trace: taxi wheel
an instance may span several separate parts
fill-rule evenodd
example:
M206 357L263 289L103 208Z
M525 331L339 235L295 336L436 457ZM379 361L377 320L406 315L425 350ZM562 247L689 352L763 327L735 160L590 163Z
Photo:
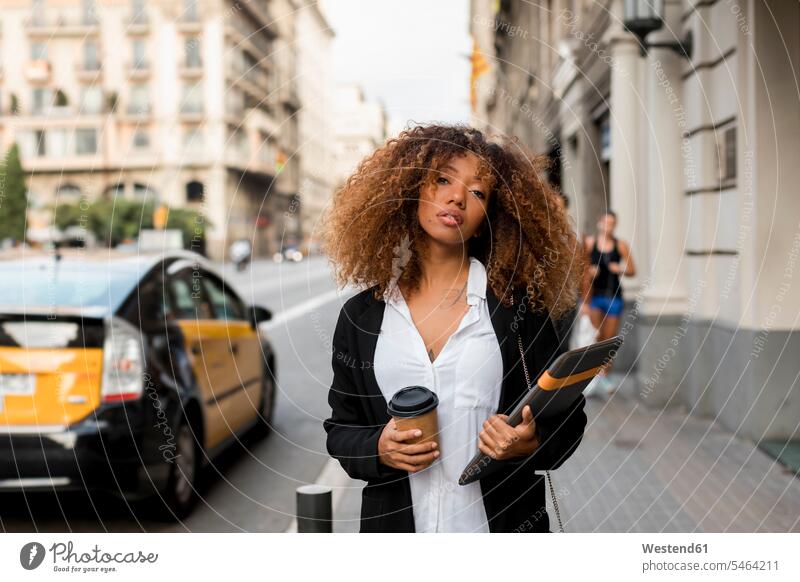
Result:
M176 447L174 457L171 461L169 475L165 489L161 493L161 499L157 501L160 517L167 519L183 519L189 515L197 502L197 488L199 468L199 448L191 428L184 418L178 426L175 439Z
M270 366L265 369L263 374L262 381L261 399L259 405L256 431L259 436L265 436L271 432L274 415L276 384L275 379Z

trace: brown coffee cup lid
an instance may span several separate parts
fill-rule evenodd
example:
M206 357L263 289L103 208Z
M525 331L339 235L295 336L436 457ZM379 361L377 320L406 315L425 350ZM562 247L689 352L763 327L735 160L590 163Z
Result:
M427 388L420 386L409 386L398 391L393 395L387 407L388 413L392 416L400 418L405 418L419 416L428 412L434 409L438 406L438 398L436 394Z

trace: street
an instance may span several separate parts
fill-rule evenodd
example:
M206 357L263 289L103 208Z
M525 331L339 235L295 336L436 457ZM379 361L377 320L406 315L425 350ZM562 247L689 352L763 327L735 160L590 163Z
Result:
M329 342L341 304L351 292L337 293L325 258L315 257L299 263L257 262L241 274L226 266L221 269L245 299L273 309L274 316L267 328L277 350L279 391L274 432L264 440L236 443L218 458L202 480L198 508L185 522L172 524L142 519L121 501L107 495L63 494L4 494L0 499L0 525L5 532L37 531L44 532L160 532L279 532L294 531L295 488L314 482L334 487L334 532L357 532L362 482L351 480L326 453L322 421L329 413L326 397L331 378ZM688 414L683 409L649 410L634 400L634 375L615 374L620 390L610 398L588 398L586 410L589 422L583 441L576 453L552 475L566 532L711 532L800 531L800 480L750 441L734 435L711 419ZM551 530L558 530L555 514L548 494Z
M237 442L218 458L206 475L200 489L200 501L194 513L182 523L166 524L136 517L125 503L107 495L59 494L46 493L26 496L10 492L0 496L0 530L5 531L75 532L178 531L207 532L247 531L252 532L285 532L293 517L295 488L301 485L314 482L328 460L322 423L328 412L326 397L331 377L329 342L341 303L349 294L338 300L325 258L312 258L299 263L256 262L246 271L237 274L233 268L222 268L227 280L232 281L245 300L254 300L274 311L274 320L266 325L277 351L278 373L278 392L274 432L262 441L256 441L250 451Z

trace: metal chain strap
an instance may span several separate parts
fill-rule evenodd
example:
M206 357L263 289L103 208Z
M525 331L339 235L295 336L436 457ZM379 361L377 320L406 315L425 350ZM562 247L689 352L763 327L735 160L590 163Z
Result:
M545 471L552 500L559 527L559 532L564 533L563 526L558 505L550 473L550 471ZM524 352L520 334L517 334L518 345L524 373L525 376L527 389L530 390L532 385L524 356ZM511 302L514 306L513 289L512 287Z

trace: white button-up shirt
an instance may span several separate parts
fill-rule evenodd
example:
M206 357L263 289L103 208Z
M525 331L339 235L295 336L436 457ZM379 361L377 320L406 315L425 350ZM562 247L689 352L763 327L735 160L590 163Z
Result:
M416 532L489 532L479 481L463 486L457 485L462 470L478 450L478 436L484 423L499 407L503 370L500 349L491 321L486 300L486 272L482 262L470 256L467 290L468 311L435 360L431 362L422 338L414 323L408 306L394 280L384 296L386 307L375 351L374 368L376 379L387 402L398 390L411 385L425 386L437 394L439 399L438 412L440 456L426 468L409 476Z

